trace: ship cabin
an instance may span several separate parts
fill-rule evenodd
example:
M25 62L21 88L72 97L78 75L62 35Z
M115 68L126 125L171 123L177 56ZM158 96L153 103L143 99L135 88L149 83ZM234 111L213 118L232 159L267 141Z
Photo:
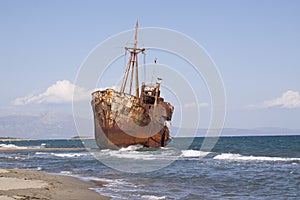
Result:
M156 85L146 85L143 81L141 89L141 94L140 99L142 104L148 104L149 106L149 108L154 105L155 106L160 102L164 101L164 99L160 97L160 81L162 79L158 79L159 81L156 82Z

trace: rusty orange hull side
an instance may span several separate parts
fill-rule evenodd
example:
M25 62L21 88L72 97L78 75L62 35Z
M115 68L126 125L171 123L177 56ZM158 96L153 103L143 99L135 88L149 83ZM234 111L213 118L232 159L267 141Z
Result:
M95 133L95 137L98 147L104 149L108 148L111 149L116 149L127 146L140 144L146 147L165 147L170 139L170 135L168 127L165 124L165 116L159 116L151 121L149 115L149 111L140 105L134 96L119 93L113 90L109 89L104 91L98 91L93 94L92 106L94 114ZM149 126L149 119L151 123Z
M135 137L125 132L118 128L112 128L100 127L96 128L95 126L95 133L97 145L102 149L117 149L123 147L127 147L131 145L142 145L145 147L162 147L166 146L169 140L170 140L168 127L166 127L162 130L159 132L154 134L150 137L145 138L139 137Z

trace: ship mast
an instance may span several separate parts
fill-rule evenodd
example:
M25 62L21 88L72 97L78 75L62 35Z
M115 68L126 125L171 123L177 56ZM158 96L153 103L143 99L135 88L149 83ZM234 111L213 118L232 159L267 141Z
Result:
M130 69L132 70L130 81L130 85L129 94L131 94L133 82L133 77L135 74L135 81L136 89L135 87L136 92L135 96L139 99L139 88L138 69L138 54L145 51L145 48L138 48L137 45L138 26L138 21L136 21L135 35L134 38L134 45L132 48L126 47L125 46L125 50L129 52L130 54L126 68L120 92L123 93L124 93Z

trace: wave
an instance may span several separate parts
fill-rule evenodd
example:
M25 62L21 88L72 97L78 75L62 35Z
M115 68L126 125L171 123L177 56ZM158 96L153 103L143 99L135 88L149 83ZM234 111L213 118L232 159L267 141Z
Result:
M128 151L121 150L115 151L117 150L106 151L102 151L102 153L106 153L107 155L116 157L121 158L126 158L133 159L138 160L136 159L147 160L176 160L182 158L201 158L206 156L212 152L206 152L198 150L182 150L179 152L177 152L173 150L165 149L160 149L163 151L138 151L134 150Z
M189 158L201 157L205 157L207 155L211 153L212 152L206 152L198 150L182 150L181 153L180 157Z
M122 149L119 149L120 152L127 151L135 151L143 148L143 145L129 145L131 146L120 148Z
M70 171L61 171L60 174L71 176L74 174Z
M119 151L112 151L108 152L109 155L114 157L121 158L127 158L137 160L153 160L158 159L158 156L156 155L149 154L144 152L132 151L123 151L117 150Z
M213 159L222 160L230 160L247 161L300 161L300 158L291 158L277 157L259 156L245 156L238 154L227 153L223 153L214 157L213 158Z
M39 155L49 155L49 153L41 152L37 152L34 154Z
M88 153L51 153L39 152L34 153L37 155L51 155L56 157L67 158L80 157L88 155Z
M89 188L96 191L103 195L106 195L112 198L113 199L129 199L124 197L126 197L126 196L137 192L138 191L137 188L138 186L130 182L128 182L123 179L111 179L95 177L92 176L86 177L75 175L73 176L75 177L85 181L99 182L106 187Z
M93 155L97 158L102 158L106 159L111 157L114 158L126 159L139 160L176 160L178 157L178 153L177 153L173 150L160 148L155 150L151 149L152 150L146 149L142 149L145 148L141 145L133 145L128 147L119 149L119 150L104 149L99 151L94 151L90 153Z
M53 155L57 157L65 157L69 158L76 157L81 157L87 155L86 153L51 153L51 155Z
M6 158L14 160L26 160L26 158L19 156L15 156L17 155L13 156L15 155L11 156L7 156Z
M18 146L11 144L0 144L0 148L7 149L27 149L27 147Z
M112 150L106 149L99 152L94 152L96 157L98 157L102 155L107 156L116 157L118 158L140 160L176 160L182 158L201 158L206 156L212 152L208 152L197 150L183 150L179 151L179 152L173 149L169 148L161 148L155 151L138 151L138 150L143 148L143 146L139 145L134 145L124 148L122 148L118 150Z
M147 195L142 195L141 197L142 199L153 200L162 200L167 198L165 196L161 196Z
M0 150L1 148L4 149L37 149L44 148L47 146L45 145L47 144L43 143L39 146L19 146L12 144L0 144Z

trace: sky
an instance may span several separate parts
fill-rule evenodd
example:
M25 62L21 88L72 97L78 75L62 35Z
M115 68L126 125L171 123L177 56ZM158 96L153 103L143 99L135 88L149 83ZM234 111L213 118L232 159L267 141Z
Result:
M236 1L232 0L222 1L136 1L56 1L30 1L0 0L0 67L1 71L0 76L1 83L0 116L21 113L33 113L54 110L65 112L72 112L72 92L75 87L76 77L81 65L93 49L108 38L121 32L133 29L137 18L141 27L158 27L170 29L180 32L188 36L202 46L215 63L222 78L226 94L226 116L224 126L230 128L280 127L296 129L300 129L300 86L299 82L300 72L300 61L299 57L300 47L300 1L282 1L277 0L269 1ZM199 109L202 116L211 116L209 92L205 88L205 83L200 79L191 75L190 80L194 88L199 83L199 88L203 88L203 96L198 95L199 100L198 105L187 101L183 103L182 108L187 109L195 107ZM174 65L179 70L175 63L176 58L166 54L164 58L159 58L162 64ZM205 128L209 122L209 117L204 118L201 127ZM179 123L181 117L175 116L175 125ZM122 59L117 64L124 63Z

